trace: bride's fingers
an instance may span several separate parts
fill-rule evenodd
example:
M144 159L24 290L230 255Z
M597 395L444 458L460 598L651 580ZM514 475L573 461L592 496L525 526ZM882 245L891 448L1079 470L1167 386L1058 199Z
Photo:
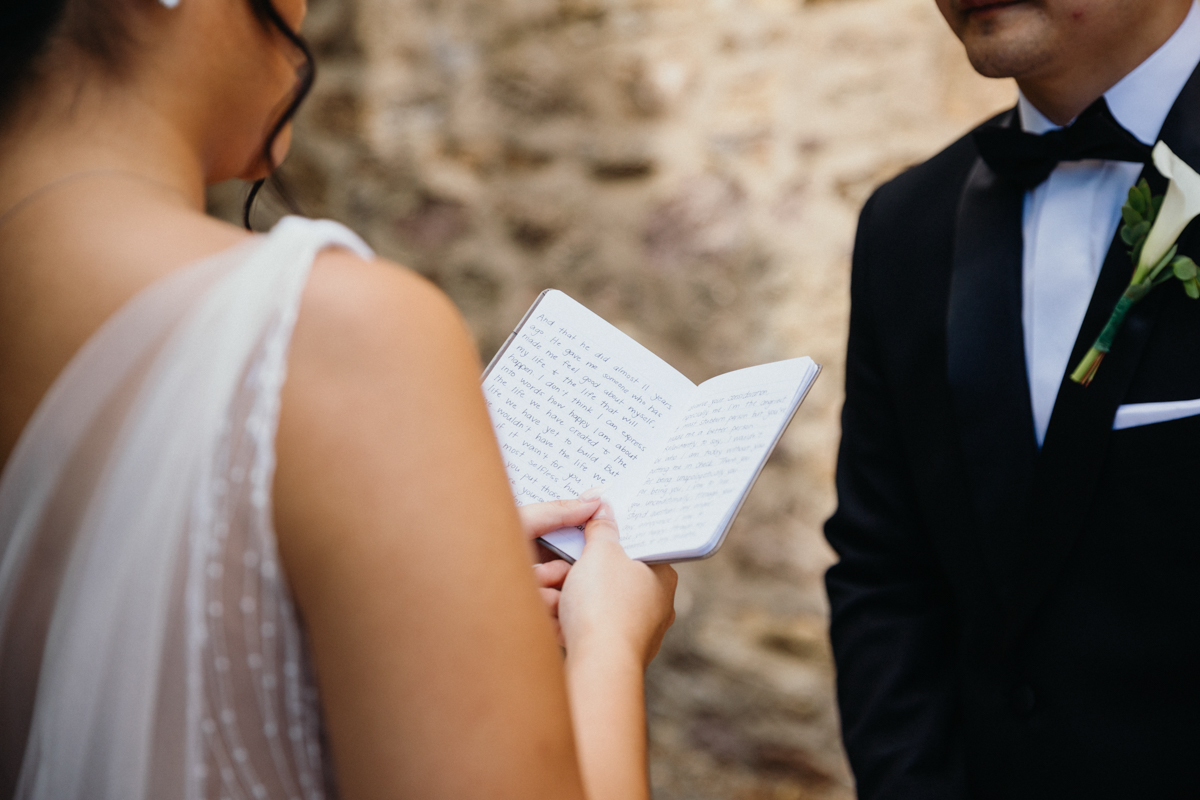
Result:
M569 500L562 500L528 505L517 508L522 525L528 536L532 539L565 527L582 525L590 518L600 505L599 493L587 499L582 498Z
M620 543L620 535L614 519L613 511L607 503L602 503L587 523L585 529L585 539L587 543L606 541Z
M665 590L673 595L677 587L678 581L678 575L674 568L668 564L656 564L651 566L651 569Z
M667 631L674 622L676 618L673 600L678 585L678 575L672 566L665 564L651 565L651 569L661 588L666 598L670 598L669 612L663 619L659 629L651 643L649 650L649 656L652 660L657 654L661 646L662 641Z
M570 564L560 559L534 565L533 569L536 582L540 588L560 589L570 570Z
M557 589L545 588L540 588L539 593L543 603L547 610L552 620L557 620L561 595L561 591Z

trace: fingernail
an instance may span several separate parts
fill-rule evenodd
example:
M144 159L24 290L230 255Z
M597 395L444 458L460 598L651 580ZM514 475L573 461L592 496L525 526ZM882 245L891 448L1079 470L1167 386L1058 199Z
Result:
M589 502L594 501L600 498L602 494L603 488L601 485L590 489L581 494L578 499L584 502Z
M593 516L593 519L608 520L614 520L614 515L611 506L607 503L602 503Z

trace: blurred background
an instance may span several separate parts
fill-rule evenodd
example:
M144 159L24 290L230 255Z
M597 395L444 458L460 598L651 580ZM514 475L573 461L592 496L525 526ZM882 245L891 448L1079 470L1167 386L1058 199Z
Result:
M932 154L1016 98L1011 82L986 80L974 74L931 0L311 0L305 30L320 64L315 90L301 113L284 173L306 215L340 220L362 234L379 253L421 272L450 295L468 319L486 363L542 288L561 288L696 380L760 362L809 355L825 366L823 374L764 472L722 550L712 560L679 566L678 620L649 676L653 784L657 800L780 800L853 798L853 784L840 743L822 576L834 557L820 530L836 503L833 482L841 405L851 249L858 210L876 185ZM211 190L211 210L237 220L246 186L234 182ZM268 228L282 208L268 199L255 213L256 228Z

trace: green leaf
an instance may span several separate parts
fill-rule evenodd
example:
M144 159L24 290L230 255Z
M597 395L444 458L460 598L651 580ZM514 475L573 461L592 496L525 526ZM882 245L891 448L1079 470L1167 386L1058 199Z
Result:
M1183 284L1186 294L1192 299L1200 299L1200 283L1198 283L1196 279L1186 282Z
M1135 226L1145 221L1142 213L1130 204L1127 204L1122 207L1122 216L1126 224L1131 226Z
M1190 257L1182 256L1173 260L1172 267L1175 276L1182 281L1192 281L1196 279L1199 271L1196 264Z
M1135 266L1139 263L1141 255L1145 242L1145 238L1142 238L1136 241L1130 253L1131 259Z
M1144 216L1149 206L1145 197L1138 188L1135 186L1130 188L1128 195L1128 200L1127 205L1139 214Z
M1156 219L1165 199L1165 195L1160 195L1160 196L1153 198L1151 202L1151 209L1148 217L1152 222Z

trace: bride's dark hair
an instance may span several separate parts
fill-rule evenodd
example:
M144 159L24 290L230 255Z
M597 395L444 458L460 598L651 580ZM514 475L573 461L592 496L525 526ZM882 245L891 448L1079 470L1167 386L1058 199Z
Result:
M136 42L126 24L126 12L135 0L0 0L0 121L4 120L24 88L37 77L38 61L56 38L68 40L106 69L119 74L126 66L128 48ZM296 207L290 195L274 174L273 144L311 89L315 76L315 61L303 38L286 23L271 0L246 0L261 24L272 27L302 55L295 86L282 111L273 123L263 144L260 156L272 172L274 187L289 207ZM243 224L251 229L250 215L255 199L268 179L260 179L252 185L243 207Z

